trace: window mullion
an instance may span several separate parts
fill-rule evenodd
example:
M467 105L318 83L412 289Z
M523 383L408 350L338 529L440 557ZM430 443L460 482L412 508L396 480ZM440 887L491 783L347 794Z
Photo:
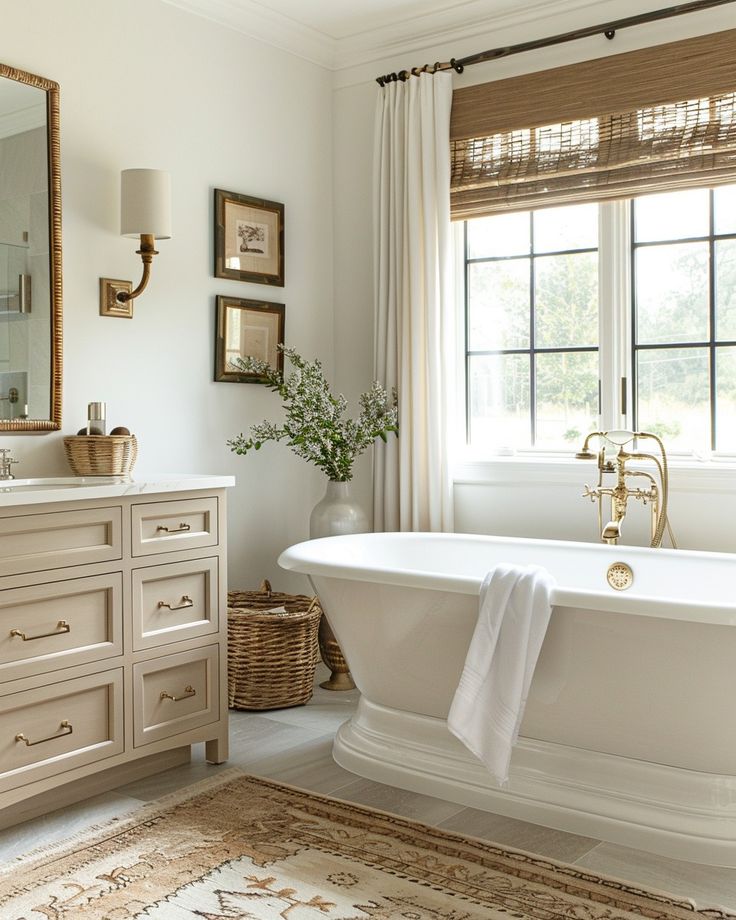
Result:
M630 312L631 291L630 240L630 204L624 200L600 204L599 211L599 351L601 394L601 410L599 422L603 431L630 427L631 411L631 370L630 363L631 347ZM626 413L622 411L622 379L626 379Z

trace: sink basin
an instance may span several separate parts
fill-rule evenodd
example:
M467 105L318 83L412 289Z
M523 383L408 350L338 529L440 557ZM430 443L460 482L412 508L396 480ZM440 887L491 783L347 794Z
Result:
M118 477L60 477L58 478L32 478L8 480L0 480L0 493L35 492L39 491L68 489L115 484L124 481Z

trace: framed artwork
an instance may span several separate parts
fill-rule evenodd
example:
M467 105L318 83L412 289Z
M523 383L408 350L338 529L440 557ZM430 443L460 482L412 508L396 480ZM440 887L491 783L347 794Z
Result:
M236 363L236 359L250 356L267 363L283 373L283 353L277 349L277 344L284 344L285 304L218 296L217 301L215 364L215 381L241 383L261 383L264 379L258 375L244 372Z
M215 188L215 277L280 286L284 287L284 204L265 200Z

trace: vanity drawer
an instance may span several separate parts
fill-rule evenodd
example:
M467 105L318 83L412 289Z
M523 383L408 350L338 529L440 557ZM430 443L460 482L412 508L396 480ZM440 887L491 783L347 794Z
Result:
M218 675L218 659L219 647L217 644L141 663L134 664L134 743L136 747L174 735L215 721L219 718Z
M152 503L133 504L132 509L132 556L141 556L218 545L217 497L202 498Z
M0 519L0 576L27 573L62 567L117 560L122 557L121 523L122 508L114 507L25 515Z
M0 681L18 676L40 665L45 671L108 658L122 653L122 572L101 575L23 588L0 590Z
M110 671L51 684L0 698L0 792L121 753L123 746L122 669Z
M135 651L217 632L219 627L218 604L218 558L203 559L136 569L132 572L133 647Z

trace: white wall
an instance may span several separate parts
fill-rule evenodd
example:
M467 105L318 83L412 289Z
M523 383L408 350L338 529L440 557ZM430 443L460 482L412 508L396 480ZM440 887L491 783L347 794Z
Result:
M215 472L236 474L239 483L230 496L230 581L233 586L253 585L266 575L282 586L303 587L276 569L275 559L281 548L306 536L309 511L322 492L323 478L279 445L242 459L230 454L224 440L276 411L276 399L261 387L213 383L214 297L219 293L287 303L286 338L305 354L319 356L351 401L371 383L373 338L371 204L373 122L377 73L473 51L581 25L581 14L536 21L523 29L504 29L450 46L430 46L401 57L343 71L333 76L320 68L156 0L0 0L0 61L56 80L61 86L64 277L64 432L49 434L0 436L0 446L11 446L25 476L66 474L61 437L82 426L88 400L106 399L111 423L128 425L140 438L139 472ZM478 484L473 473L457 490L457 529L589 538L593 509L578 498L579 480L556 476L537 477L536 494L493 473L494 485ZM212 190L215 186L270 198L286 204L286 285L283 290L212 278ZM150 288L137 304L132 322L98 316L98 277L139 278L140 267L132 242L118 237L118 171L133 165L171 169L174 185L174 239L161 243ZM733 13L716 10L622 33L613 44L597 38L469 69L457 84L483 81L732 26ZM714 487L700 477L699 491L686 491L683 479L678 480L672 518L684 543L736 549L728 524L736 513L736 501L720 479ZM596 21L641 11L643 4L634 0L609 0L594 5ZM369 457L358 463L356 484L366 507L370 507Z
M374 111L376 99L376 84L371 82L364 82L346 91L336 91L334 98L334 232L335 376L336 386L349 400L353 407L359 394L370 386L373 376L373 283L372 188ZM360 458L355 468L355 496L372 516L371 456L370 450Z
M19 475L62 475L67 473L61 437L84 424L88 400L106 400L110 425L127 425L139 438L138 472L203 472L236 474L239 483L230 496L230 585L253 586L267 575L280 587L290 580L276 568L275 559L280 549L307 536L309 510L324 490L321 477L281 446L265 447L259 454L238 459L224 443L252 423L277 414L277 399L261 386L213 383L215 294L285 302L287 342L308 355L321 357L330 371L333 357L332 254L331 74L320 68L156 0L0 0L0 61L47 77L60 83L64 267L64 432L51 434L0 436L0 446L10 446L21 462ZM282 289L213 278L212 190L214 186L285 202L286 287ZM133 241L121 239L119 232L119 171L138 166L170 169L173 181L174 237L160 243L149 289L136 305L133 321L98 316L98 277L139 279L140 264Z
M606 0L593 4L568 4L569 13L544 18L538 13L522 25L499 27L492 32L448 44L431 45L370 65L361 64L337 74L335 98L335 288L335 365L338 385L347 392L353 392L372 367L372 319L371 174L373 117L377 90L375 75L575 29L663 7L659 0ZM458 471L455 493L456 529L461 531L588 540L596 539L596 509L580 497L583 483L593 479L596 471L582 462L553 468L530 464L521 469L511 464L464 464ZM455 86L469 85L576 62L736 26L734 11L726 7L621 31L611 43L601 36L471 67L455 79ZM674 472L672 482L671 519L681 546L736 552L736 534L731 522L736 518L736 471ZM647 518L641 508L635 508L626 524L625 540L645 541ZM363 465L358 484L362 496L370 495L369 468Z

